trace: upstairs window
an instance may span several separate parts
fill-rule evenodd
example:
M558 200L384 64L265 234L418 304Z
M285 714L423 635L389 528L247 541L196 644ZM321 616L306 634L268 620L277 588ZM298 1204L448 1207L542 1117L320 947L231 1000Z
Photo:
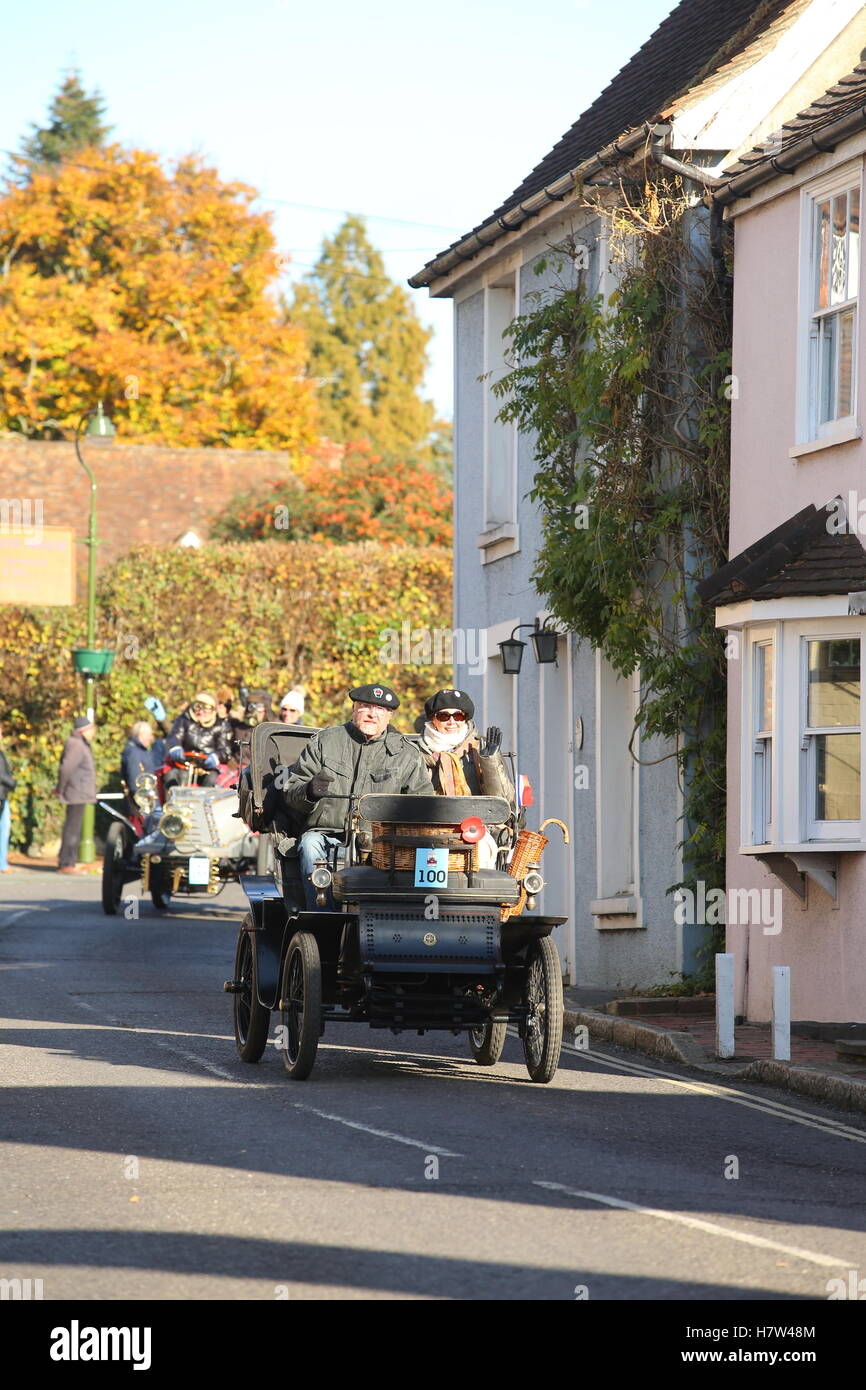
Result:
M858 185L815 203L814 264L815 272L810 346L813 356L814 400L817 427L853 415L854 345L859 263L860 192Z
M802 299L807 311L807 345L799 432L802 438L816 441L835 434L853 421L856 411L856 373L860 250L861 189L859 170L855 175L850 169L823 178L805 195L803 289Z

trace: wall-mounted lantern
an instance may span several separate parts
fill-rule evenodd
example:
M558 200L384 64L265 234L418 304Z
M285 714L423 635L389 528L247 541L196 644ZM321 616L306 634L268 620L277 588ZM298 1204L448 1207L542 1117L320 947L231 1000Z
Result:
M510 638L499 643L503 673L516 676L520 672L523 654L526 643L516 638L516 634L522 629L528 628L532 629L531 638L537 664L548 664L556 662L558 633L546 626L542 627L536 619L534 624L519 624L513 629Z

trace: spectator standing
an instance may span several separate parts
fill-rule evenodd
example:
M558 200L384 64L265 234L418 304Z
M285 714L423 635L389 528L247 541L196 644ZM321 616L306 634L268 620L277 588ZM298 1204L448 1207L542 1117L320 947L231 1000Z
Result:
M8 864L8 849L10 836L11 814L9 803L9 794L14 790L16 783L2 745L3 741L3 729L0 723L0 873L11 872L11 868Z
M305 704L303 692L296 688L291 690L283 697L279 707L279 721L289 724L293 724L301 722L304 712Z
M58 869L62 873L87 873L86 867L78 865L77 858L85 805L96 803L96 771L94 754L90 745L95 732L95 724L81 715L75 719L72 732L65 745L61 759L56 793L66 806L66 815L63 829Z

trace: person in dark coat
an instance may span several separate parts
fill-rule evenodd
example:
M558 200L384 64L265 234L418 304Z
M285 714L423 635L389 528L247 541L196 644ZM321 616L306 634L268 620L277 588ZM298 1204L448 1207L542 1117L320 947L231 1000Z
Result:
M515 790L506 770L500 749L502 734L498 728L490 727L482 740L473 718L475 709L473 700L464 692L454 689L442 689L426 700L424 721L418 746L429 769L437 793L444 795L481 795L502 797L513 804Z
M502 735L500 729L491 726L482 740L473 719L475 708L471 697L458 689L448 688L437 692L425 702L425 719L418 745L438 794L449 796L484 795L504 798L510 805L514 804L514 787L507 773L500 749ZM478 847L480 867L495 867L497 862L497 843L489 828Z
M367 793L433 795L433 786L415 743L388 726L400 699L388 687L376 684L349 690L353 704L352 719L341 725L328 727L314 733L284 779L284 796L288 808L302 817L306 827L299 844L299 855L308 908L316 910L316 891L309 878L319 859L331 859L342 838L348 807L347 796Z
M85 805L96 803L96 771L94 754L90 745L95 732L95 725L88 717L80 716L74 720L73 730L64 747L59 769L56 793L66 806L66 815L63 829L58 869L62 873L82 873L88 871L77 863L78 851Z
M188 707L174 721L167 739L169 759L180 759L184 753L198 752L206 755L207 776L200 779L199 785L210 786L215 784L219 765L228 763L231 756L232 731L229 722L218 717L216 696L206 691L196 695ZM175 769L165 775L164 783L166 788L176 785L180 779L180 774Z
M8 760L2 747L3 734L2 725L0 725L0 873L12 872L9 865L7 856L10 836L11 818L11 813L8 799L16 784L16 780L12 774Z
M157 751L154 745L154 732L152 727L146 720L135 721L131 728L129 740L122 751L121 760L121 775L127 789L128 814L134 814L136 810L134 798L137 777L143 773L155 774L157 768L162 765L161 750Z
M239 760L241 743L244 737L255 725L273 720L272 702L270 693L262 689L255 689L248 692L242 719L237 719L229 715L229 721L232 733L231 744L232 756Z

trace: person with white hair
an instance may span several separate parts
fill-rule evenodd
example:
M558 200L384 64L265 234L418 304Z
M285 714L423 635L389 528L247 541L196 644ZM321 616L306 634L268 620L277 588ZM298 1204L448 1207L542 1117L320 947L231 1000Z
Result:
M279 721L289 724L301 723L305 707L304 694L300 689L294 688L285 695L280 703L279 710Z
M153 773L162 761L153 747L155 735L152 727L147 720L138 720L132 724L129 739L121 754L121 776L127 790L127 804L129 813L135 811L133 799L137 777L142 773Z

